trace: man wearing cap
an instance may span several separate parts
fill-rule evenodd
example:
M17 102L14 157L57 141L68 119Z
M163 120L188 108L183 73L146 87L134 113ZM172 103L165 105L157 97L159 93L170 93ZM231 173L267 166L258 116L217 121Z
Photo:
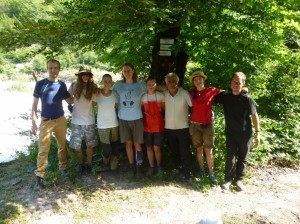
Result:
M37 126L36 122L37 116L37 110L39 99L41 99L41 123L39 127L40 132L39 135L39 146L37 160L37 167L34 174L38 177L35 186L35 190L40 190L43 186L43 180L45 176L45 172L48 162L48 156L50 148L51 139L52 133L54 133L58 144L58 150L59 168L62 175L66 175L67 161L66 131L67 127L67 122L64 113L62 102L64 99L68 103L72 103L72 98L67 90L66 84L58 79L60 68L60 63L56 60L52 59L47 62L48 77L36 83L33 95L32 114L32 132L35 136L37 132Z
M94 93L96 86L93 80L93 74L89 68L81 67L78 73L74 74L78 77L77 78L76 82L72 83L68 91L74 98L74 104L72 114L72 128L70 140L69 147L75 149L78 158L77 171L80 175L82 172L84 167L83 164L83 156L81 146L83 139L85 142L87 147L86 151L87 159L87 165L86 170L91 173L92 169L93 148L98 145L96 134L95 117L93 111L93 99Z
M165 76L165 80L167 89L164 93L165 101L165 132L166 136L171 152L172 152L175 165L175 172L177 173L183 171L184 176L187 181L190 182L192 177L191 168L191 157L189 148L189 144L190 138L188 130L188 109L192 106L191 99L188 92L182 88L178 86L179 78L176 73L170 73Z
M193 145L196 149L197 153L197 157L199 168L198 172L195 174L199 177L204 177L205 173L204 171L203 158L203 148L204 148L206 155L209 174L209 178L211 182L216 183L217 181L214 175L213 170L214 163L213 162L213 155L212 151L214 146L214 138L213 117L212 106L215 96L219 94L220 90L214 87L205 87L205 81L208 77L202 72L198 71L193 73L190 79L191 82L195 88L191 89L189 92L191 96L193 109L192 109L191 118L190 116L191 122L189 130L192 140Z

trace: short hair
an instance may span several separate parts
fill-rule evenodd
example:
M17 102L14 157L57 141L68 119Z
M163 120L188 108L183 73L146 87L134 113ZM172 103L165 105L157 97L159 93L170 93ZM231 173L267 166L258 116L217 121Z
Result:
M109 74L107 73L102 76L102 80L106 77L108 77L112 79L112 76Z
M171 78L175 78L178 84L179 80L179 76L175 73L168 73L165 77L165 82L167 82L167 80Z
M233 73L231 80L232 81L234 77L238 77L241 78L243 86L245 86L246 79L246 75L242 72L237 72Z
M48 64L51 63L57 63L59 66L59 70L61 66L59 61L55 59L50 59L49 61L48 59L46 66L47 64L47 68L48 68Z
M129 63L124 63L121 68L123 69L123 67L127 66L131 68L133 71L133 78L132 76L133 82L137 82L137 77L138 79L136 71L133 64ZM124 81L125 82L126 81L124 76L122 71L123 82Z
M156 83L156 79L153 77L149 77L146 79L146 83L151 80L154 80Z

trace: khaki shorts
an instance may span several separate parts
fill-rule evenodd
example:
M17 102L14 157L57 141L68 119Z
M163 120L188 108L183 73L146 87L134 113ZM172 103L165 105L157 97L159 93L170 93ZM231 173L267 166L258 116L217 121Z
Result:
M98 129L99 139L100 137L100 142L106 144L110 144L111 142L115 142L119 140L119 129L118 127L114 127L112 128Z
M190 133L193 145L195 148L202 147L202 146L205 148L213 148L214 146L214 129L212 124L202 125L204 124L193 123L193 121L190 125L189 129L189 133Z
M119 122L120 139L121 143L124 143L128 141L132 141L136 143L143 144L144 140L143 139L144 129L143 124L143 120L141 117L141 119L130 121L128 121L120 119Z

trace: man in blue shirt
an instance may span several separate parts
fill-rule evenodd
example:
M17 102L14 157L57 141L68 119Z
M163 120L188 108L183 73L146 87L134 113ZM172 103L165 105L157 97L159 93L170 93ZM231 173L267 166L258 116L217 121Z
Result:
M62 102L64 99L68 103L72 103L72 99L64 82L58 80L58 77L60 69L60 63L56 60L52 59L47 62L48 77L36 83L33 95L32 114L32 132L35 136L37 132L37 126L36 122L37 116L37 110L39 99L41 99L41 123L39 127L39 146L37 160L37 167L34 174L38 177L35 186L35 190L40 190L43 186L43 180L45 176L45 172L48 162L48 155L50 150L51 136L54 132L58 145L58 150L59 168L62 175L66 175L67 157L66 135L67 123L64 113Z

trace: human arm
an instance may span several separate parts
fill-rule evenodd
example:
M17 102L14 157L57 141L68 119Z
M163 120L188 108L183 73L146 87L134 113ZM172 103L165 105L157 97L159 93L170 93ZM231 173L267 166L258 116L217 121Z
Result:
M260 142L260 127L259 118L257 113L253 113L255 114L251 114L251 117L252 121L255 131L255 145L256 147L259 146Z
M36 121L38 117L37 114L37 109L39 100L40 99L35 97L33 98L32 109L31 117L32 119L32 125L31 130L34 135L36 135L37 131L37 126Z

